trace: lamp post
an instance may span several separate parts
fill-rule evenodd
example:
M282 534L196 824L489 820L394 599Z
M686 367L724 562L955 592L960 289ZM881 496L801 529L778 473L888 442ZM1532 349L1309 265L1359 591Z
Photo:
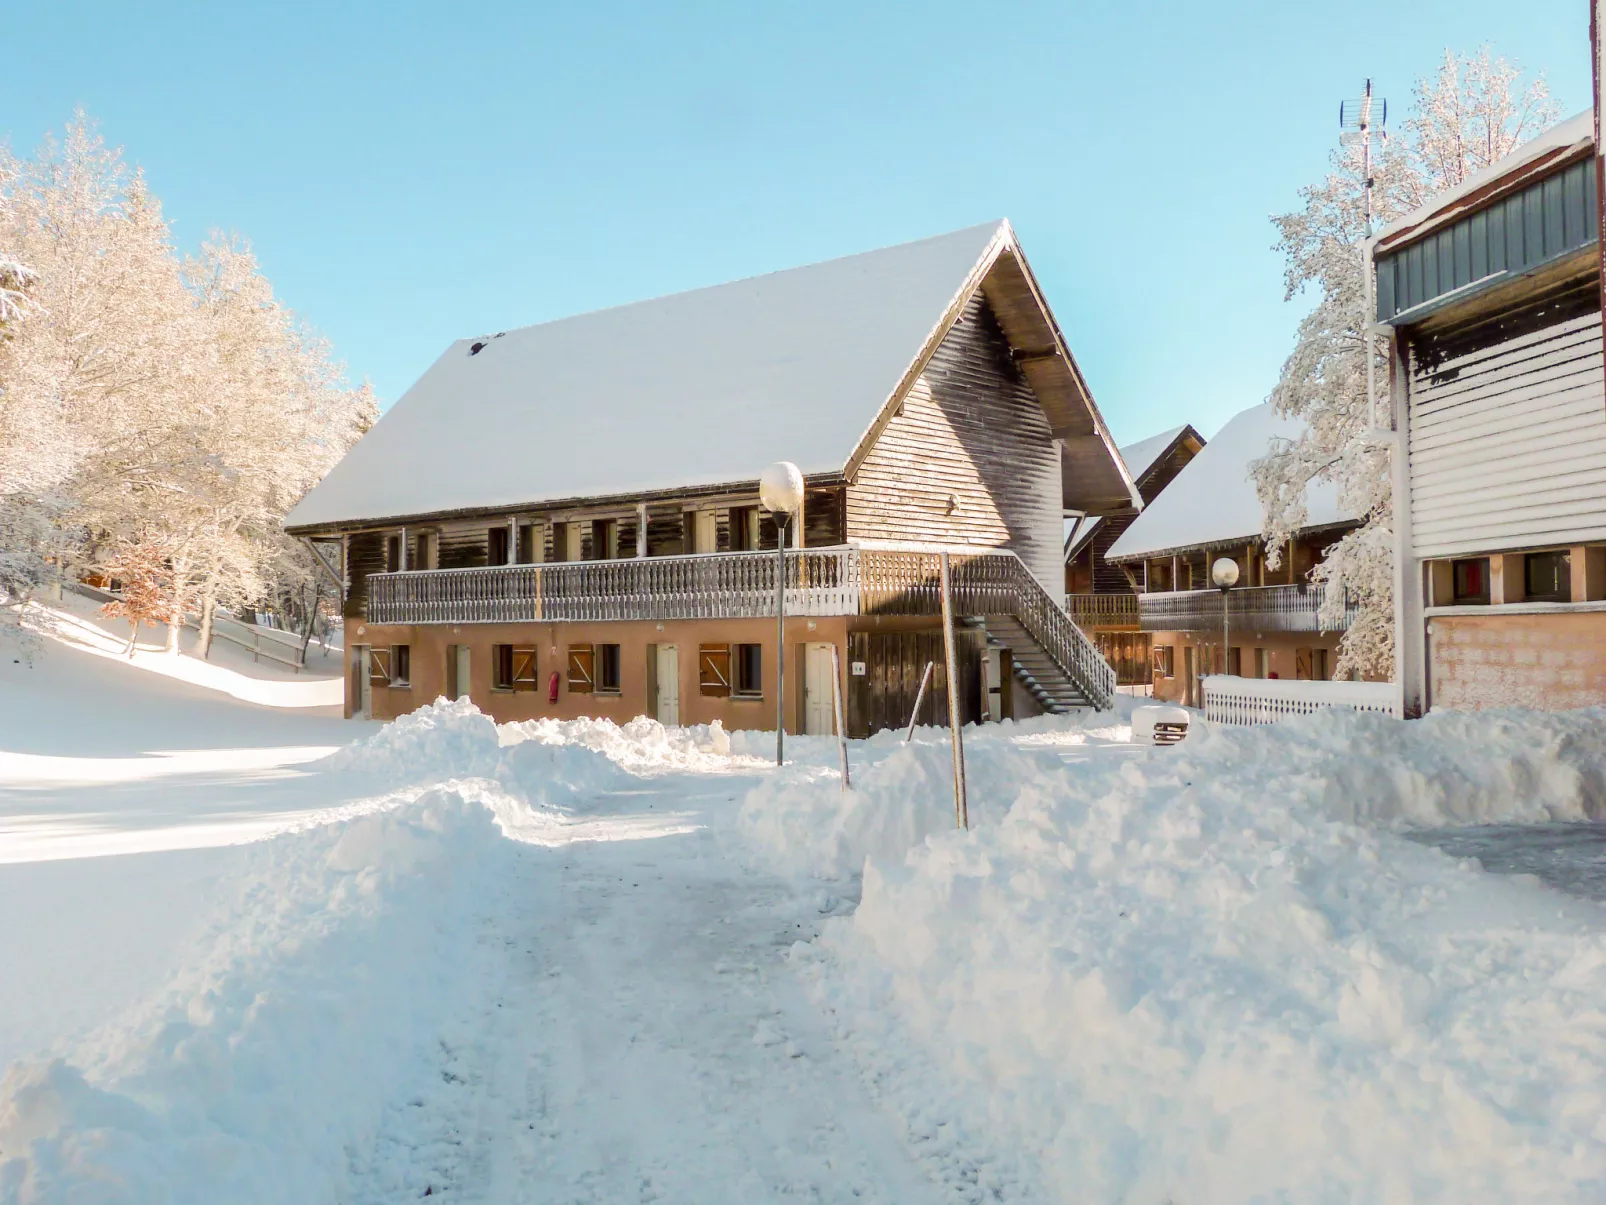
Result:
M1222 556L1213 563L1211 573L1212 582L1221 591L1223 602L1223 655L1222 674L1226 674L1228 670L1229 646L1229 625L1228 594L1239 578L1239 569L1234 559Z
M785 649L784 630L785 549L788 521L802 509L804 491L804 479L798 467L791 462L779 461L764 469L759 481L760 501L775 518L777 538L776 575L777 638L776 693L777 721L777 766L783 764L784 750Z

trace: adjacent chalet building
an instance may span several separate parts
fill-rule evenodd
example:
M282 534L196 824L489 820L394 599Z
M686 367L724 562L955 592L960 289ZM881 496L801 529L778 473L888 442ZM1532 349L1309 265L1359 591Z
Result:
M308 540L342 588L348 639L348 714L392 718L441 696L467 696L495 719L594 716L761 729L775 724L778 658L786 658L785 724L791 732L832 732L832 648L846 678L846 727L855 736L907 721L926 662L942 667L938 561L942 549L953 554L964 720L1108 703L1114 672L1063 610L1063 516L1134 510L1140 499L1008 222L995 223L880 251L455 343L294 510L285 526ZM804 470L807 498L785 542L786 649L776 647L776 522L760 507L756 480L767 465L784 458ZM946 722L944 690L927 692L926 722Z
M1378 321L1392 332L1391 394L1398 450L1395 461L1397 674L1407 715L1432 707L1475 708L1511 705L1560 708L1606 704L1606 411L1603 386L1598 196L1591 112L1558 126L1384 230L1373 242Z
M1247 677L1321 680L1330 677L1340 630L1323 631L1318 616L1320 592L1309 584L1309 574L1333 543L1357 521L1339 507L1334 487L1314 485L1307 495L1308 524L1284 550L1278 569L1268 569L1260 535L1262 511L1249 471L1251 463L1266 454L1274 437L1297 438L1300 426L1264 404L1239 413L1183 467L1107 549L1104 560L1125 570L1136 592L1138 626L1150 637L1154 697L1200 706L1200 677L1219 672ZM1223 598L1210 584L1211 565L1224 556L1238 563L1239 577L1227 600L1231 644L1222 655Z
M1135 510L1101 516L1078 516L1066 522L1065 584L1067 609L1074 621L1086 631L1115 670L1119 687L1147 688L1151 682L1151 636L1139 624L1137 590L1131 575L1121 566L1109 561L1105 555L1138 515ZM1203 447L1205 441L1191 425L1185 425L1119 449L1145 505L1150 504Z

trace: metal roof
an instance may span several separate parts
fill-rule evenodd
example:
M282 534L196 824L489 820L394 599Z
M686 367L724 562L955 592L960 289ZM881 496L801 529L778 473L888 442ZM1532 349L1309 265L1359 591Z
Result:
M1031 279L1006 221L876 251L454 343L286 518L287 528L300 529L748 483L773 460L791 459L809 476L849 473L896 397L908 387L967 297L986 284L1012 344L1029 335L1046 352L1026 368L1057 436L1094 456L1076 488L1124 500L1131 486L1067 351L1049 314L1024 319L1031 306L1011 306Z

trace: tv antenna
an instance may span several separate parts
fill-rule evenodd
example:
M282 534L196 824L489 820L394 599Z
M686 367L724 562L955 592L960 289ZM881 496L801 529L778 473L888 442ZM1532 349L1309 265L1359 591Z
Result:
M1375 361L1369 329L1375 320L1374 285L1370 259L1370 243L1373 236L1373 188L1375 182L1372 169L1373 142L1386 143L1387 101L1373 95L1372 80L1367 78L1361 98L1341 101L1340 108L1341 145L1359 145L1361 149L1365 223L1365 241L1362 249L1364 290L1361 328L1366 370L1367 416L1369 434L1378 428L1375 410Z

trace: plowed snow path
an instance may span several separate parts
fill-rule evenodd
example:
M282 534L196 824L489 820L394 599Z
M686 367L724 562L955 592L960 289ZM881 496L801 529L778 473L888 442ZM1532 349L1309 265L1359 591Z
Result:
M945 1200L915 1162L888 1117L873 1106L850 1056L835 1046L784 960L792 941L812 938L825 914L846 905L825 895L802 899L791 885L750 870L722 850L717 835L746 779L695 777L664 778L664 790L600 800L599 811L625 817L692 811L710 826L660 837L530 848L505 915L488 919L480 956L485 986L474 1017L442 1042L442 1062L418 1098L397 1109L374 1163L412 1166L401 1182L370 1186L363 1199L409 1199L426 1191L447 1201L556 1203L833 1201L925 1203Z

